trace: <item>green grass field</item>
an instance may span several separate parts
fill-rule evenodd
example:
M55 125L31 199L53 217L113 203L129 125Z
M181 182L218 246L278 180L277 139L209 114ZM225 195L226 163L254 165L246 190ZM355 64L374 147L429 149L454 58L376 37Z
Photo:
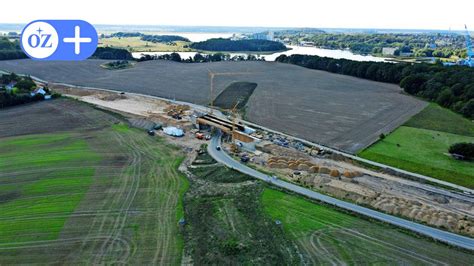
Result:
M273 258L281 264L335 265L407 265L446 264L465 265L474 259L474 254L452 248L383 223L368 220L310 200L300 196L271 188L247 176L209 161L208 165L200 163L189 170L198 178L193 180L185 199L187 219L186 234L188 249L197 264L228 264L232 262L239 264L260 264L263 257L265 262ZM287 250L284 261L282 257L282 250ZM203 154L197 157L197 161L207 156ZM276 220L280 220L282 225L275 225ZM232 243L234 248L230 250L228 243Z
M175 45L171 45L164 43L156 43L148 42L140 40L140 37L132 37L122 38L115 37L111 38L102 38L99 40L100 46L106 46L119 48L123 48L129 50L133 52L179 52L194 51L190 48L185 48L184 46L190 44L182 41L177 41Z
M91 150L85 141L72 134L50 134L16 137L2 140L0 147L0 168L2 172L0 187L0 243L11 243L38 240L48 240L57 238L67 218L75 209L92 183L92 178L95 172L95 168L100 160L100 156ZM30 175L21 175L25 171L30 171ZM42 172L43 169L55 169Z
M465 161L456 160L449 156L448 151L450 145L460 142L474 142L474 123L451 111L440 107L431 103L428 107L408 121L405 125L400 127L383 139L359 153L361 157L403 169L433 177L470 188L474 188L474 163Z
M41 134L27 134L32 128L23 126L29 123L12 123L16 120L10 116L3 116L2 122L12 125L7 133L21 132L23 136L0 137L0 264L32 264L40 262L46 264L105 264L124 263L147 264L179 264L184 247L183 236L179 231L178 220L184 215L183 196L188 187L187 177L177 170L184 157L182 151L159 137L151 137L142 130L128 127L123 119L95 109L86 104L65 99L51 101L16 107L17 112L29 113L28 119L36 122L35 127Z
M438 131L456 134L458 135L469 136L474 137L474 123L460 115L448 109L442 107L434 103L430 103L426 108L419 113L414 116L408 121L405 124L405 126L417 128L420 128Z
M313 265L340 264L356 265L360 264L367 265L376 264L380 265L405 264L409 265L428 264L439 264L446 263L463 265L474 260L474 254L453 249L426 239L415 236L381 223L373 222L341 212L332 208L312 202L302 197L288 194L277 190L266 188L261 197L265 212L271 217L282 222L283 229L297 244L306 262Z
M300 260L294 245L284 234L262 211L260 196L263 186L253 178L231 169L216 164L215 160L209 161L207 153L198 156L190 171L194 174L188 191L185 196L186 219L187 223L184 229L186 238L186 251L196 265L263 265L277 263L284 265L294 265L299 264ZM204 165L203 160L204 159L209 162Z

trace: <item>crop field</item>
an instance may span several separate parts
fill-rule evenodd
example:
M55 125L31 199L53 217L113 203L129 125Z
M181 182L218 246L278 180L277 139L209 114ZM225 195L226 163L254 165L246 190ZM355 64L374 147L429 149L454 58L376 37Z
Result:
M133 52L162 52L177 51L181 52L192 51L193 49L183 47L190 43L179 41L175 42L176 45L172 45L165 43L159 43L147 42L139 39L141 37L132 37L122 38L114 37L112 38L101 38L99 41L100 46L108 47L123 48Z
M262 193L262 203L266 213L274 219L281 220L284 231L295 241L304 257L304 261L312 265L370 265L374 264L385 265L417 265L442 264L465 265L474 260L474 254L461 251L403 232L387 225L369 221L337 211L323 205L319 205L301 197L284 193L280 191L266 188Z
M246 119L270 128L350 152L354 153L366 147L378 139L380 133L391 132L425 107L427 103L403 94L398 86L359 79L351 77L303 68L298 66L273 62L225 62L203 63L180 63L157 60L137 63L134 68L114 71L109 71L100 67L106 60L88 60L80 62L41 62L29 60L0 61L0 69L18 73L29 74L51 82L60 82L77 85L140 93L191 102L204 105L209 104L210 91L208 71L219 73L237 73L232 75L216 75L214 95L218 95L229 85L234 82L251 82L259 84L247 103Z
M448 149L452 144L460 142L474 142L474 125L468 120L446 109L440 107L431 103L428 107L408 121L405 125L397 129L385 138L360 153L362 157L411 171L423 174L470 188L474 188L474 166L473 162L454 160L448 153Z
M241 109L245 107L249 99L257 86L257 83L243 82L234 82L225 88L216 98L214 102L215 106L225 109L232 109L235 105L237 109Z
M86 142L74 135L62 134L48 134L46 135L32 135L3 139L0 145L0 167L2 171L0 197L0 211L1 215L0 228L0 243L19 243L38 240L50 240L58 238L60 232L69 215L74 211L84 196L92 182L95 168L99 166L100 157L88 147ZM43 172L37 171L27 174L16 174L26 170L31 171L35 169L58 169ZM41 217L41 219L21 219L26 216L33 217ZM52 213L60 213L61 215L48 215ZM60 167L67 164L69 168Z
M129 128L121 118L72 100L60 99L0 110L0 122L3 126L0 132L0 264L62 263L73 264L111 264L115 263L162 264L180 264L184 243L177 224L178 219L183 216L182 196L187 187L187 179L176 169L184 156L179 149L166 143L162 139L149 137L140 130Z

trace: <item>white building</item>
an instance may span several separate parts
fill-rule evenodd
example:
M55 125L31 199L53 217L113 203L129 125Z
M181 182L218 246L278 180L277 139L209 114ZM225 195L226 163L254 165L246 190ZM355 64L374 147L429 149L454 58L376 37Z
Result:
M387 47L383 47L382 50L382 54L385 55L391 55L393 56L398 49L399 48Z
M42 88L44 87L41 87L37 88L29 94L32 96L35 96L37 94L45 95L46 93L46 91Z

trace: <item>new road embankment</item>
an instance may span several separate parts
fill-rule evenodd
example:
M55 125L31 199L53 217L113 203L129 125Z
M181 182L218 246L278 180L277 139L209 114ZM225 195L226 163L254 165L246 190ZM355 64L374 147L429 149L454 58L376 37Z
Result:
M220 145L220 134L213 137L208 147L208 153L217 161L229 167L238 171L274 185L310 198L359 214L409 230L445 243L470 250L474 250L474 239L434 228L380 212L354 204L333 198L279 179L275 179L269 176L244 165L230 157L223 149L217 150L216 147Z

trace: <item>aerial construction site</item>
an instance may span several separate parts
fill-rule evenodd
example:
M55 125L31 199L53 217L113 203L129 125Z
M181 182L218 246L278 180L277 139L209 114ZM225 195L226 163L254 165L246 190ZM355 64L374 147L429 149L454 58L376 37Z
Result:
M368 1L337 3L287 3L283 6L246 0L222 13L214 3L182 3L177 14L175 2L149 3L134 13L133 6L86 0L71 12L55 3L63 16L88 16L96 21L81 21L67 34L69 20L50 20L16 24L16 2L1 4L6 7L0 18L0 265L62 264L79 265L359 265L471 265L474 261L474 57L468 25L436 5L400 2L383 11ZM26 0L22 1L22 19L53 12ZM454 29L439 29L431 14L449 18ZM232 17L239 22L273 26L233 26ZM287 24L299 23L305 27L280 27L282 17ZM113 14L128 25L116 25L109 15ZM449 5L466 7L464 0L455 0ZM77 59L90 47L91 57ZM62 58L68 48L75 57ZM192 26L165 26L186 23L190 18ZM27 27L45 22L33 32ZM160 16L151 16L145 11L159 12ZM211 22L216 26L196 26ZM316 28L316 22L329 28ZM340 24L333 22L336 12Z

